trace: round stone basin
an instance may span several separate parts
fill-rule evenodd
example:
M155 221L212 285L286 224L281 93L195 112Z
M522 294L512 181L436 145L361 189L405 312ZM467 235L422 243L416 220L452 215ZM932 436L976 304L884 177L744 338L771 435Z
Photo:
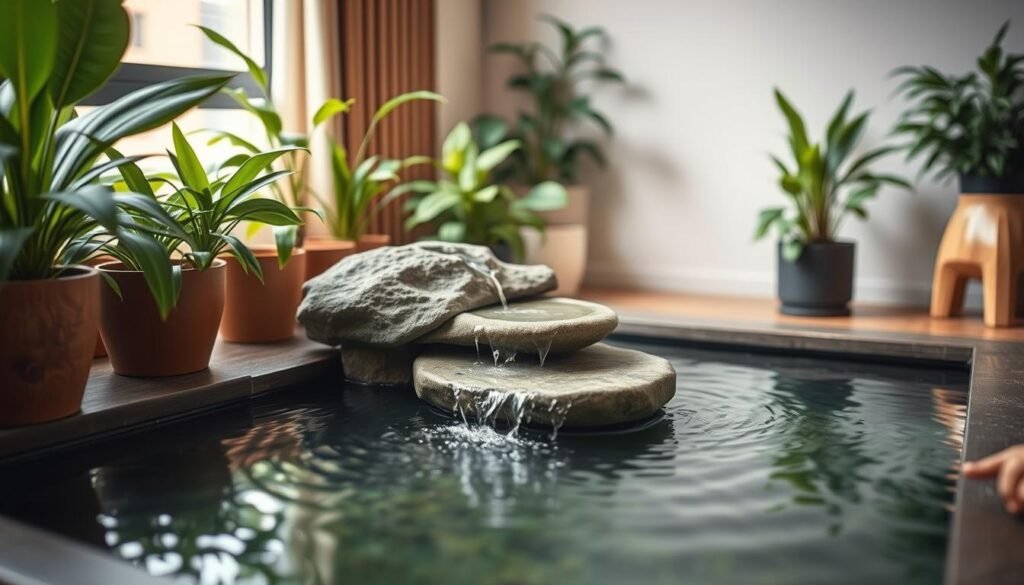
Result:
M488 346L506 358L515 354L524 359L532 356L543 361L549 351L555 354L575 351L600 341L614 330L618 323L617 315L609 308L596 303L566 298L541 298L510 303L506 309L498 304L460 314L421 339L419 343L435 343L473 347Z
M535 362L512 362L498 366L477 360L473 352L453 347L437 347L426 351L415 360L413 377L417 395L430 404L463 417L479 419L493 424L499 420L517 428L520 424L579 428L613 426L640 421L652 416L675 395L676 381L675 371L669 362L659 357L633 350L618 348L600 343L570 354L553 357L543 366Z

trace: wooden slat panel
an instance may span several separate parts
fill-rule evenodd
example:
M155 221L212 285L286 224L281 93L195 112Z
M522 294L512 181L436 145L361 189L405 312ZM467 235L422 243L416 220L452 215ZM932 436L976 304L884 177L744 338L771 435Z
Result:
M356 104L346 117L340 134L350 152L354 153L369 125L373 113L384 101L402 93L415 90L434 89L434 0L340 0L341 52L343 96L356 98ZM400 108L379 127L375 139L370 147L370 153L396 158L419 154L435 157L437 152L434 136L435 104L415 103ZM396 243L408 242L410 238L402 230L403 216L399 200L370 220L368 232L389 234ZM432 172L427 166L406 171L405 177L410 179L431 177Z

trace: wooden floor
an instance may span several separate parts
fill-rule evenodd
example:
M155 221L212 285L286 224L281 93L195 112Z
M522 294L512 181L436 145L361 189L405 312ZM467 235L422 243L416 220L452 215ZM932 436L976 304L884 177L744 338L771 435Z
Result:
M878 307L855 305L852 316L820 318L786 316L778 313L776 299L728 297L673 293L646 292L591 288L582 290L579 297L611 306L623 317L682 319L692 323L725 324L736 327L781 327L824 331L835 330L862 333L899 333L958 339L1024 342L1024 323L1018 323L1018 327L994 329L985 327L982 322L980 312L949 319L931 319L926 308Z

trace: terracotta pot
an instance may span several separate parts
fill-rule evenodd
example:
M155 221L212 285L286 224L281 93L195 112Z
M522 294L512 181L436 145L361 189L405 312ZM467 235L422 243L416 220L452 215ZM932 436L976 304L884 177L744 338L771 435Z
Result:
M364 234L359 237L357 244L357 252L363 252L387 246L391 244L391 236L387 234Z
M294 333L297 309L302 297L301 291L306 269L306 250L295 249L283 269L279 267L276 249L272 247L253 247L253 252L262 268L263 276L262 284L254 275L245 273L240 263L232 256L225 256L226 268L225 306L220 328L221 338L227 341L246 343L264 343L290 339Z
M587 258L587 228L582 225L548 225L543 236L533 229L522 228L521 233L526 251L525 263L530 264L544 264L550 266L555 272L559 285L551 294L559 296L574 296L578 294L585 274Z
M97 329L96 339L93 356L94 359L108 356L104 343L103 345L102 337ZM117 260L114 257L106 255L101 256L94 257L85 261L84 264L91 267L96 267L104 263ZM99 302L98 297L96 302Z
M26 281L12 281L0 284L0 427L39 423L69 416L79 411L90 370L99 318L100 276L96 270L88 267L72 267L61 278Z
M116 281L122 293L122 299L109 287L104 287L101 296L101 332L114 371L121 375L150 377L179 375L206 369L215 343L224 305L226 262L218 258L208 270L200 271L187 267L182 270L182 283L178 304L162 322L157 307L141 272L128 270L119 262L103 263L98 268Z
M352 241L315 238L307 238L304 247L306 251L306 261L305 280L308 280L322 273L344 258L356 252L356 243Z

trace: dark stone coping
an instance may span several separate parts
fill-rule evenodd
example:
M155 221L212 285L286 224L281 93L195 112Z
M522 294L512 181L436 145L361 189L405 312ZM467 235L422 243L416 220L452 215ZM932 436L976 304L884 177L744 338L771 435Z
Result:
M740 324L713 323L676 318L622 318L616 337L655 338L678 344L818 356L935 367L972 368L963 457L974 459L1024 441L1024 343L964 340L913 334L824 331L775 325L756 327ZM337 351L306 340L300 329L293 340L276 344L252 345L217 343L209 371L179 377L148 379L116 376L105 359L95 363L81 413L60 421L28 427L0 430L0 462L36 456L77 443L182 417L296 383L341 374ZM992 482L969 482L959 479L945 581L951 585L1024 583L1024 524L1005 513ZM62 578L74 575L73 583L166 583L91 547L0 517L0 582L18 584L71 582Z

